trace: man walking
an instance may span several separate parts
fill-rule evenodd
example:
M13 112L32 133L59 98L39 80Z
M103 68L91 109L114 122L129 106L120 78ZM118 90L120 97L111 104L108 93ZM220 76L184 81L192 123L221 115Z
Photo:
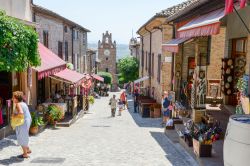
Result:
M115 117L115 114L117 105L117 101L115 97L116 97L114 94L113 96L110 100L111 112L111 117Z
M138 102L138 98L139 94L137 88L134 93L134 113L137 113Z

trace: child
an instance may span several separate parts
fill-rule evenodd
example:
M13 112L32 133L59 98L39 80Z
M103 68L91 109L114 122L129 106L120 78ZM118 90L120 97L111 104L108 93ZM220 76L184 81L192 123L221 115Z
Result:
M123 103L119 98L118 105L119 112L118 116L121 116L121 113L123 109Z

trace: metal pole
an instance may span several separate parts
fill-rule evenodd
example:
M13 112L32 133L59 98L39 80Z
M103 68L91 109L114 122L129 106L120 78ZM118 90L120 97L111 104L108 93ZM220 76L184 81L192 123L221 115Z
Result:
M250 35L250 30L240 15L236 9L234 5L233 7L237 15L240 19L243 24Z

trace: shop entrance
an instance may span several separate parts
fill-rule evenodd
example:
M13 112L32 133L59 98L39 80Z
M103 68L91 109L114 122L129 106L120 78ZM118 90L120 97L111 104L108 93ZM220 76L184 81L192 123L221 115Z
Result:
M12 73L3 71L0 71L0 128L4 127L4 126L8 125L7 122L8 121L6 101L7 100L11 99L12 95Z
M246 63L247 45L247 38L239 38L237 39L233 39L232 42L232 58L234 62L234 76L233 82L235 92L236 90L237 81L240 79L238 78L242 78L245 73L246 67ZM229 104L230 102L233 106L237 105L237 95L234 93L233 95L229 96Z
M40 104L44 102L45 102L46 98L45 100L45 78L44 78L40 80L38 80L38 84L36 85L38 85L37 92L38 96L37 100L38 104Z

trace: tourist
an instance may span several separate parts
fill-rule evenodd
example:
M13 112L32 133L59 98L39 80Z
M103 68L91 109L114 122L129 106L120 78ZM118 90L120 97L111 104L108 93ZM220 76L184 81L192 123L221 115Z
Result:
M126 109L126 95L125 91L123 91L120 96L120 99L123 104L123 108Z
M169 120L171 111L170 111L169 107L170 109L169 105L170 107L170 102L169 98L168 93L167 91L164 91L163 102L162 101L163 111L162 109L163 113L163 124L167 124L165 123Z
M120 100L122 99L119 99L118 104L118 109L119 111L118 116L121 116L121 112L122 112L124 108L123 109L124 105L124 103Z
M27 104L23 102L23 92L17 91L13 93L13 102L15 105L15 107L16 113L14 113L13 117L20 115L20 114L24 115L24 122L22 125L18 126L17 125L15 129L16 131L16 135L18 144L22 147L23 153L22 155L18 156L18 157L22 158L26 158L30 157L27 155L31 153L31 151L28 144L29 144L29 130L31 123L31 117Z
M112 95L114 96L110 99L111 113L111 117L115 117L115 114L117 105L117 101L115 97L116 97L116 95Z
M136 89L134 93L134 113L137 113L138 102L139 92L138 94L138 89Z

